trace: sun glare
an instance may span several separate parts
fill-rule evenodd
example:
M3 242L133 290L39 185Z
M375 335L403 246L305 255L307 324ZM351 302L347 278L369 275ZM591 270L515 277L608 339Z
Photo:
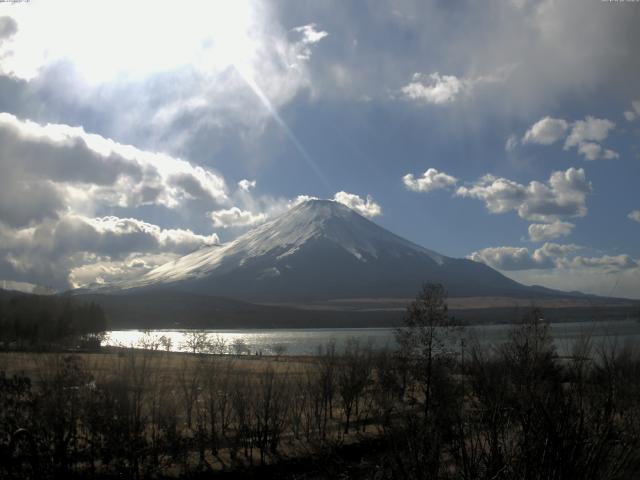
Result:
M6 47L8 51L21 52L5 59L5 69L22 78L33 78L42 66L60 61L69 62L88 83L97 84L120 79L142 79L152 74L182 68L193 68L206 73L215 73L233 64L247 65L256 47L252 41L251 30L254 13L249 1L236 0L228 2L183 1L179 2L157 2L149 0L99 2L70 0L51 2L36 1L17 8L3 7L0 14L13 16L18 24L18 31Z

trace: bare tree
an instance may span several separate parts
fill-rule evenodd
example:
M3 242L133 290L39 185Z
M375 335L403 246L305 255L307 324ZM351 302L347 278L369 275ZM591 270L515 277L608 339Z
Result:
M231 406L233 413L234 419L232 423L233 432L229 437L231 459L234 461L238 449L243 449L245 458L252 464L253 459L254 435L254 426L252 422L254 419L253 410L254 404L253 400L255 395L246 375L236 375L233 380L230 391L231 399Z
M430 478L437 478L442 470L445 438L450 437L452 428L451 401L455 397L452 393L453 384L450 368L452 360L449 350L455 331L453 320L449 315L446 300L446 292L443 286L438 284L426 284L412 303L408 306L403 327L397 330L396 339L400 347L399 355L406 365L409 376L409 401L402 406L399 422L387 430L394 474L412 478L423 476Z
M234 377L237 373L232 358L217 358L213 357L208 363L203 372L205 409L208 419L210 448L213 455L218 455L218 451L224 441L228 443L228 431L232 420L231 397L231 388Z
M408 359L409 369L415 380L422 390L423 410L425 418L428 416L432 401L433 391L434 364L437 358L443 360L449 353L447 349L451 342L454 326L453 321L448 312L448 307L446 302L447 294L443 286L439 284L426 284L413 302L408 306L405 317L404 326L396 331L396 339L404 356Z
M341 357L341 362L337 370L337 389L342 401L343 411L345 417L344 434L348 433L349 431L351 417L354 409L358 412L360 400L367 385L370 379L372 367L370 349L366 349L362 347L357 339L349 339L344 352Z
M245 354L248 350L248 348L245 341L242 337L238 337L233 340L232 345L233 351L234 351L236 355L241 355Z
M286 374L276 374L272 366L269 366L266 371L261 373L257 381L256 389L253 399L253 406L252 411L254 416L255 434L255 443L260 453L261 464L265 463L266 454L276 455L281 436L285 428L285 423L288 417L288 387Z
M180 347L184 350L190 351L195 354L198 353L202 353L208 351L210 344L209 334L204 331L199 331L195 330L193 331L189 331L184 333L184 339Z
M183 357L181 365L177 373L177 379L179 395L182 402L186 419L186 427L191 430L193 423L193 410L197 403L200 395L201 387L201 376L202 366L200 361L193 362L187 357Z
M137 341L137 346L145 350L156 351L159 349L162 343L161 339L156 335L152 334L149 330L145 330L141 338Z
M216 355L222 355L227 353L228 346L225 338L219 334L214 335L216 336L209 337L208 349L208 353Z
M163 335L158 339L159 341L161 346L166 352L170 352L173 345L172 339L167 336Z

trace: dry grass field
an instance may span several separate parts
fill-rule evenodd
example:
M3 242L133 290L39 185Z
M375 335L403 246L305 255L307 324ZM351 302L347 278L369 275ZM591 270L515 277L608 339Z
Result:
M145 367L159 374L168 382L174 381L185 371L195 371L207 365L231 363L238 374L255 376L271 370L278 374L301 375L309 370L309 365L314 362L314 357L290 356L213 355L203 354L193 354L181 352L146 352L142 350L132 351L114 349L110 352L90 353L8 352L0 352L0 371L4 371L9 376L17 375L29 377L36 382L52 374L56 366L60 364L63 358L72 355L80 360L88 372L96 379L104 380L112 378L130 363L145 364Z
M356 391L348 397L350 427L345 428L346 410L340 399L337 378L340 358L332 351L324 358L310 357L195 354L127 349L114 349L107 353L0 352L0 369L4 379L28 378L30 388L0 400L17 409L17 399L30 397L29 408L34 408L22 422L17 417L14 428L7 428L9 434L27 423L32 428L54 432L63 429L72 438L62 442L69 458L90 458L88 468L86 461L56 459L56 451L63 447L50 438L52 468L74 473L87 471L105 475L123 471L132 477L142 473L172 477L190 476L200 472L240 471L251 466L266 465L311 455L329 445L346 445L368 438L379 432L372 424L372 398L366 391L371 370L370 352L362 351L361 357L368 362ZM102 445L111 460L105 462L95 445Z

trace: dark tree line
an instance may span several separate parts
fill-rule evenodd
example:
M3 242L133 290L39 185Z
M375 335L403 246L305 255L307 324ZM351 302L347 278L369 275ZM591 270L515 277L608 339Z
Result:
M47 347L69 343L73 343L77 345L80 340L87 346L91 345L95 347L99 346L99 336L108 329L106 316L101 307L93 302L89 303L80 302L71 297L65 296L51 296L24 294L3 292L0 296L0 341L4 347L22 348Z
M447 312L445 291L440 285L427 285L408 310L405 328L399 332L401 348L395 355L410 380L390 407L396 414L388 413L382 424L388 444L385 467L387 478L414 479L420 478L495 479L634 479L640 472L640 354L635 346L621 344L614 338L596 345L588 336L577 342L571 355L560 359L555 349L549 326L540 310L535 307L513 327L507 342L489 349L471 345L464 359L464 343L456 352L451 319ZM383 377L399 377L383 370L394 367L392 362L384 362L378 372ZM389 388L391 392L400 390L393 382Z

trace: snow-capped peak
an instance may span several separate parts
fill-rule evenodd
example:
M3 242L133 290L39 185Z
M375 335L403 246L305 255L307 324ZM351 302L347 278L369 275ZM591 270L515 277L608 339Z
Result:
M397 257L409 255L426 255L441 266L445 257L401 238L361 216L344 205L334 201L314 199L301 203L275 219L252 230L224 245L202 249L154 269L138 279L118 286L122 288L132 288L199 278L215 275L221 275L250 264L258 259L274 272L279 271L276 264L286 263L288 257L298 254L309 244L317 241L332 245L353 255L358 261L366 262L382 255Z

